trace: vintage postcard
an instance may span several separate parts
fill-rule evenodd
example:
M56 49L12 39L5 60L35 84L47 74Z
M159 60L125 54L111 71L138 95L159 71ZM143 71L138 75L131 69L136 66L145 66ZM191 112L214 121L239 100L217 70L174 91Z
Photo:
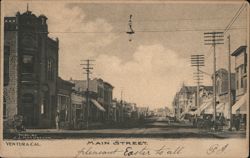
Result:
M72 0L1 0L1 64L0 113L1 130L0 157L7 157L188 157L248 157L249 148L249 4L245 1L207 1L127 0Z

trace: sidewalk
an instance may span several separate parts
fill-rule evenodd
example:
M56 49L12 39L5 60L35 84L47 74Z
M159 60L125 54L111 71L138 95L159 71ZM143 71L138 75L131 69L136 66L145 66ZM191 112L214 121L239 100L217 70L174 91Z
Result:
M246 138L246 131L212 131L202 130L195 128L162 128L157 127L153 128L140 128L118 129L107 129L85 130L68 130L46 129L28 129L25 131L18 133L4 133L4 138L11 139L68 139L73 139L96 138L152 138L171 139L194 138L198 138L196 139L205 138L225 139L230 138Z

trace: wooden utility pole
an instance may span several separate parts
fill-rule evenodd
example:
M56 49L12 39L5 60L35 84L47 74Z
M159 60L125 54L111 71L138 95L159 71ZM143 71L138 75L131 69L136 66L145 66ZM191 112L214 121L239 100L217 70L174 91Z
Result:
M193 66L197 68L197 70L198 71L194 72L194 80L196 80L197 84L196 100L196 107L199 108L200 106L199 90L200 88L199 89L201 82L202 78L203 80L203 75L201 70L200 72L200 68L201 66L205 66L204 63L204 55L191 55L191 66ZM200 112L197 114L200 115Z
M227 109L230 111L228 111L230 123L229 121L229 130L233 129L232 128L232 102L231 87L231 55L230 40L230 35L228 35L227 39L228 37L228 104L229 108Z
M89 117L89 106L90 108L89 102L90 98L89 93L89 82L90 78L89 76L91 73L90 69L91 70L94 68L89 66L94 65L89 62L93 61L95 60L86 59L88 60L82 60L82 61L86 62L80 65L84 65L83 70L84 68L86 72L84 73L87 74L87 83L86 94L87 110L86 125L87 130L89 127L89 120L90 122Z
M121 122L125 121L124 120L124 113L123 100L123 90L121 90Z
M216 119L216 101L217 103L216 98L216 45L219 44L225 44L223 43L224 39L223 40L224 36L224 32L206 32L205 34L204 32L205 44L206 45L212 45L213 47L213 110L214 108L213 113L213 121L217 120Z

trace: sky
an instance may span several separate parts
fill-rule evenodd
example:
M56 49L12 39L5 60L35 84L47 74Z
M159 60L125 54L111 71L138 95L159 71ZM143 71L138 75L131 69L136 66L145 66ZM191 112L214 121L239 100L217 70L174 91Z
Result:
M100 77L114 86L114 98L121 99L121 90L123 93L123 99L135 103L139 106L147 106L151 108L157 108L166 106L170 108L175 94L183 84L188 85L196 85L192 75L196 68L190 66L190 56L193 54L201 54L205 55L205 66L201 69L209 74L213 73L213 50L210 46L204 45L204 32L221 31L226 28L242 4L242 2L232 3L169 3L163 2L155 3L143 2L96 3L73 1L30 1L18 2L11 0L4 3L4 16L14 16L17 11L26 12L28 2L29 10L38 16L43 13L48 19L49 36L53 38L59 37L59 76L66 80L72 79L86 79L81 66L81 60L94 59L93 65L94 69L91 78ZM247 12L245 7L233 24L225 36L230 34L231 38L231 51L233 51L242 45L246 45L247 28ZM224 45L220 45L216 46L217 68L227 68L228 43L225 37ZM132 27L135 32L131 37L126 32L129 31L128 22L130 14L132 17ZM212 85L211 76L204 74L203 85ZM234 58L232 58L232 70L234 70ZM129 41L130 37L133 41Z

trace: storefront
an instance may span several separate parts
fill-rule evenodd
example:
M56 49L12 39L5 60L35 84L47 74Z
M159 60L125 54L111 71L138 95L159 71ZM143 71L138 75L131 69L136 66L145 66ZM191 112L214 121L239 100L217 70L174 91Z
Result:
M106 119L104 119L104 114L106 110L105 109L98 101L92 98L90 100L90 118L93 124L94 123L98 122L102 122Z
M246 105L247 101L246 103L247 99L247 94L244 94L232 107L232 114L247 114L247 109Z
M240 128L242 129L246 129L246 123L247 107L247 94L245 94L233 105L232 110L232 112L234 120L234 123L237 119L238 118L239 118L240 124Z
M71 122L72 127L75 129L79 129L83 127L84 127L85 114L86 106L85 107L86 103L86 98L80 94L79 94L75 92L74 93L73 92L71 96L72 110L71 108L72 116L73 116Z

